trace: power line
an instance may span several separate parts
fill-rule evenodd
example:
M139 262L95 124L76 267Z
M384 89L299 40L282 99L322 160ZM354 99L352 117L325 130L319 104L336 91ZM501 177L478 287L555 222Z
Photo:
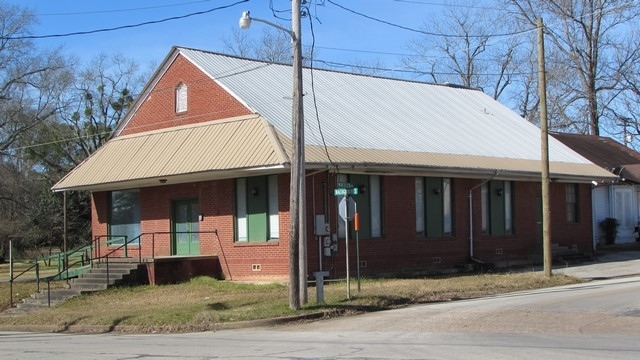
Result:
M472 5L450 4L439 3L423 1L409 0L393 0L391 1L403 3L423 5L448 7L457 8L483 9L490 10L502 10L498 8L487 7Z
M176 7L188 5L199 3L209 2L212 0L200 0L198 1L194 1L174 4L170 4L154 6L123 9L102 10L79 12L53 13L45 13L35 14L38 16L59 16L82 15L97 14L110 13L127 12L145 10L158 9L163 8Z
M447 34L430 32L412 28L397 24L368 15L351 9L339 4L332 0L325 0L329 3L346 11L365 18L394 27L409 31L432 36L454 38L476 38L499 37L506 37L520 34L530 32L530 30L526 30L514 32L506 33L493 34L473 35Z
M216 11L226 9L242 3L250 1L248 0L240 0L228 5L213 8L208 10L191 13L184 15L157 20L149 21L136 24L119 26L117 27L98 29L86 31L81 31L62 34L38 35L29 35L9 37L0 37L3 40L16 40L35 39L54 38L74 36L81 35L85 35L104 32L109 32L119 30L144 26L182 19L198 15L202 15Z

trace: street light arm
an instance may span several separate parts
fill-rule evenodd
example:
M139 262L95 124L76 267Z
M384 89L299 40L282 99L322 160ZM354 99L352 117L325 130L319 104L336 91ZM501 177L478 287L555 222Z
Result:
M249 16L249 11L244 11L239 21L239 25L241 29L248 29L252 21L260 22L269 25L287 33L291 37L292 41L296 42L297 38L296 34L292 31L275 23L262 19Z

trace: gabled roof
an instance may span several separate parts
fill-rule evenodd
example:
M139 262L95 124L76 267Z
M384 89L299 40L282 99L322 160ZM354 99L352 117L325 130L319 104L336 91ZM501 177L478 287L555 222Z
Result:
M306 69L303 73L304 96L305 140L307 145L322 145L351 148L484 156L506 158L541 160L540 130L505 106L480 91L466 88L369 76L325 70ZM291 134L292 71L290 66L245 59L192 49L176 48L179 52L245 104L253 111L263 116L284 134ZM551 161L574 162L588 162L557 141L550 141Z
M111 139L54 186L54 190L74 189L79 190L110 190L158 185L164 183L169 179L171 183L189 182L229 177L230 173L242 173L246 171L258 174L265 171L284 167L290 161L281 146L274 129L259 115L252 115L221 121L216 121L118 137Z
M55 186L54 190L77 189L102 189L158 185L157 181L171 176L176 181L192 181L249 175L239 169L280 167L287 171L289 166L293 80L291 66L246 59L188 48L174 47L160 66L131 110L119 125L115 137ZM484 177L499 175L504 178L536 180L540 178L541 138L539 129L481 91L465 88L306 68L303 72L306 163L310 167L376 173ZM119 135L163 74L178 56L184 57L259 117L260 127L249 117L231 121L237 128L233 135L217 146L245 144L242 149L210 148L184 142L163 151L158 142L169 133L185 129L171 129L136 135L146 137L146 142ZM550 177L560 180L589 182L595 179L612 178L611 174L596 166L557 140L549 138ZM196 132L204 141L224 137L225 126L218 126L218 122L209 122ZM195 157L172 163L181 156L173 153L219 159L217 163L208 162L187 166ZM118 162L127 162L127 168L108 173ZM251 145L260 142L267 148L258 150ZM116 149L126 143L126 151L121 152ZM275 156L265 158L264 150ZM157 165L146 164L151 158ZM252 126L239 126L248 121ZM195 154L189 149L196 145Z
M640 153L639 153L608 137L581 134L553 133L551 135L598 166L629 181L640 183Z

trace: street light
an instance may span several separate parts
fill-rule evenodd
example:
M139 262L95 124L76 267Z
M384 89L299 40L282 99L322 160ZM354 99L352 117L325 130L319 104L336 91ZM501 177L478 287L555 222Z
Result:
M292 0L292 31L277 24L262 19L250 17L249 12L245 10L239 20L240 29L248 29L253 21L261 22L286 32L291 37L293 52L292 142L291 176L290 185L290 231L289 235L290 287L289 299L291 309L299 310L301 303L307 303L307 280L306 247L305 182L304 127L302 123L303 119L302 86L302 59L300 35L301 31L301 0Z

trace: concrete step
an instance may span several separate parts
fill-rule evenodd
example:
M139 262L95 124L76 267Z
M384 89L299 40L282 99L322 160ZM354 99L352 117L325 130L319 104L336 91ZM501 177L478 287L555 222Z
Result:
M92 272L90 273L86 273L81 275L76 279L102 279L106 281L107 277L111 280L112 279L121 279L125 276L129 274L129 272L123 273L116 273L110 272L107 276L107 273L96 272Z
M49 297L53 300L62 300L67 299L74 296L80 295L80 292L76 289L68 288L70 289L59 289L51 290L50 296L46 290L39 293L32 294L31 297L33 299L48 299Z
M107 273L106 264L99 264L93 268L88 272L81 274L76 278L69 281L69 288L51 290L49 295L46 289L35 294L3 312L2 315L9 316L18 315L48 307L57 305L73 297L86 293L104 290L110 286L128 282L132 277L135 281L135 271L139 268L139 264L128 262L115 262L109 264L109 281L107 281Z

